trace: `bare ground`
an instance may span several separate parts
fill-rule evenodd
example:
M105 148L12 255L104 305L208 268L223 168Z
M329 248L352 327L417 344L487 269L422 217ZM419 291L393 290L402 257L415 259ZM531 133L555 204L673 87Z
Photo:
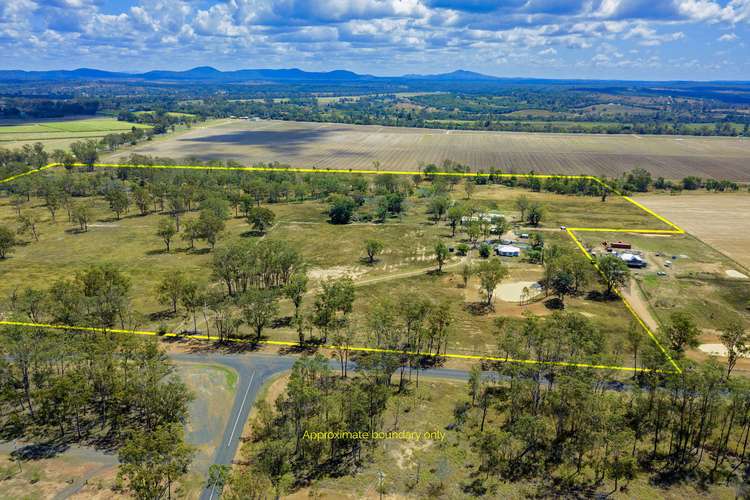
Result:
M111 156L111 160L123 160L132 152L179 158L196 157L205 160L236 160L246 164L277 161L295 167L343 169L372 168L374 160L380 162L382 170L417 169L421 164L440 163L447 158L479 169L499 168L507 172L537 172L617 176L636 167L647 168L653 175L676 179L692 175L750 181L750 138L646 136L577 134L536 134L532 133L465 131L297 122L232 120L215 126L197 129L156 142L147 143Z
M750 192L730 193L683 192L679 195L643 195L635 199L680 226L685 230L726 255L748 269L750 265ZM744 274L748 274L739 269Z

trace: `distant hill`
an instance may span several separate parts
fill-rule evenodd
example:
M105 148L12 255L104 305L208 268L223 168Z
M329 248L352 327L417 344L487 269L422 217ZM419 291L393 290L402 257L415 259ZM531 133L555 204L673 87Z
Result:
M202 66L183 71L156 70L142 73L113 72L84 68L68 70L34 71L12 70L0 70L0 80L117 80L122 79L152 81L214 81L218 82L257 81L366 81L422 80L445 81L472 81L495 80L499 78L464 70L459 70L449 73L426 75L409 75L389 77L379 77L342 70L323 72L308 72L297 68L281 69L247 69L228 71L222 71L209 66Z
M414 74L404 75L403 78L408 79L432 80L453 81L470 81L493 80L497 80L500 78L470 71L462 70L458 70L448 73L425 75Z
M31 71L17 70L0 70L0 82L67 81L136 82L151 82L155 84L226 84L249 83L261 85L288 85L307 84L319 87L329 85L336 87L368 88L383 87L395 92L403 89L422 90L482 92L512 87L565 87L585 91L609 91L614 93L627 92L633 89L646 89L651 93L671 95L678 91L682 97L707 97L734 102L750 102L750 82L698 82L676 81L671 82L533 78L511 77L498 77L461 69L447 73L429 74L409 74L398 76L376 76L344 70L336 70L324 72L309 72L297 68L275 69L247 69L224 71L208 66L201 66L182 71L157 70L140 73L113 72L87 68L71 70ZM731 91L731 97L726 97L726 91Z

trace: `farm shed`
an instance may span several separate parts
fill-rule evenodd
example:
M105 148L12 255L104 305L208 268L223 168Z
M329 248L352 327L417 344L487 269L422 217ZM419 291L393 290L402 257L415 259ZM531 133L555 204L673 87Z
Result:
M516 257L520 256L521 249L518 247L510 245L504 245L496 247L496 251L498 255L503 256L512 257Z
M642 268L647 266L646 262L640 256L630 253L623 253L619 255L619 258L626 262L629 267L636 268Z

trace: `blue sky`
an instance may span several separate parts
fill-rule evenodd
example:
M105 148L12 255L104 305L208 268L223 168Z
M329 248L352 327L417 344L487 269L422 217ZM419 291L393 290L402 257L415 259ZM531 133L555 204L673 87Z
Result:
M155 69L183 69L206 64L220 69L297 67L308 70L346 69L377 75L446 72L461 68L499 76L617 79L750 80L750 50L746 43L750 34L750 0L232 0L228 1L138 0L0 0L0 48L2 69L71 69L82 66L133 72Z

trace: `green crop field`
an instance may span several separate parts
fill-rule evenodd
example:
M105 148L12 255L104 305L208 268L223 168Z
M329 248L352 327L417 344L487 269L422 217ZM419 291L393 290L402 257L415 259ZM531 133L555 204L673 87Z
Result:
M151 127L148 125L126 122L110 118L92 118L76 120L50 121L8 125L0 125L0 148L14 148L37 142L43 143L48 151L59 148L63 149L68 147L70 143L84 139L97 139L111 133L120 133L129 131L134 127L146 129Z

